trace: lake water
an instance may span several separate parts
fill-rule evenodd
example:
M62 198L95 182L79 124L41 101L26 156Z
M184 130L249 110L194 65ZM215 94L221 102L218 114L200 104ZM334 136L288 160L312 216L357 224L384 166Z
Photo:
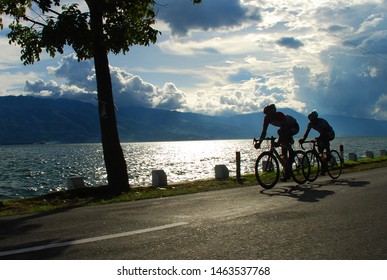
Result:
M67 178L73 176L83 176L86 186L95 186L107 183L102 150L102 146L98 144L48 144L46 145L34 145L0 146L1 159L0 164L0 199L20 198L44 194L65 189L67 188ZM258 152L253 147L251 138L240 140L192 141L166 142L126 143L121 144L126 158L131 186L150 186L152 181L151 170L161 169L166 172L169 183L201 179L214 178L214 166L220 164L224 164L230 169L230 176L235 176L236 156L238 150L241 154L241 174L253 173L254 165ZM361 158L366 150L374 152L375 156L379 156L382 149L387 149L387 137L375 137L373 138L336 138L332 143L332 148L339 149L339 145L343 145L345 158L351 153L355 153Z

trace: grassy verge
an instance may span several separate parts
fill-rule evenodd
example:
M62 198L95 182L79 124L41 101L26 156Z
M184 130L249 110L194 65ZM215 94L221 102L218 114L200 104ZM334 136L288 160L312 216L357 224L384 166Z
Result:
M111 195L106 187L84 188L58 192L36 197L21 199L0 201L0 216L8 216L44 212L84 206L89 206L113 203L123 202L180 195L209 191L231 188L239 188L249 186L257 185L254 174L243 175L241 181L237 181L235 177L231 177L226 180L200 180L170 185L162 188L142 187L134 187L127 193L119 195ZM343 173L347 173L354 172L387 166L387 156L371 159L364 159L357 161L346 161L344 165Z

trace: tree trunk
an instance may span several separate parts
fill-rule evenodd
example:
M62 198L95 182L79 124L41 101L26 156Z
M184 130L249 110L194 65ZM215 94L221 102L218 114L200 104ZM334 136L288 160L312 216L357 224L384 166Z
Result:
M91 19L91 29L94 35L93 45L94 61L96 73L99 108L101 135L105 165L106 169L109 188L112 193L119 194L129 190L129 181L127 171L127 167L123 152L121 147L118 133L112 89L112 85L108 59L108 54L102 38L102 28L103 24L102 19L104 1L95 1L85 1L89 4Z

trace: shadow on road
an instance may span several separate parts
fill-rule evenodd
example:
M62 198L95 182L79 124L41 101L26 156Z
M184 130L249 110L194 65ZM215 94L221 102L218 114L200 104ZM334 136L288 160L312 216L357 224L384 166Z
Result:
M341 179L330 182L335 185L345 186L354 187L365 187L370 184L370 181L356 181L356 179Z
M317 189L322 186L314 186L309 184L307 185L301 185L286 187L278 187L271 189L266 190L262 190L261 193L266 195L273 196L277 196L277 195L290 197L295 198L302 202L317 202L322 199L330 195L334 194L334 192L329 190L323 190Z
M371 183L368 181L358 181L355 179L339 179L339 180L320 182L309 183L302 185L295 185L276 187L272 189L265 189L261 191L261 193L270 196L285 196L297 199L302 202L317 202L326 197L335 194L335 191L321 189L321 187L329 185L341 186L358 187L365 187Z

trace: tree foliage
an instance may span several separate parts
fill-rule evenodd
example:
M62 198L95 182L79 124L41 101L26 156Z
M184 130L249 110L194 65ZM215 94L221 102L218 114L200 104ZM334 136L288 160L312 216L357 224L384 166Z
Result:
M132 45L148 45L156 42L159 32L153 28L155 21L154 0L114 0L84 1L89 5L90 11L81 11L78 3L69 4L60 6L60 0L24 0L20 1L8 0L0 0L0 14L10 16L14 19L9 26L10 30L8 35L10 42L21 46L22 50L21 60L26 64L31 64L40 58L42 51L46 50L49 55L54 57L56 53L63 53L66 44L72 47L80 60L94 58L92 39L94 35L90 21L90 13L95 2L102 2L103 30L102 42L107 51L115 54L127 52Z

